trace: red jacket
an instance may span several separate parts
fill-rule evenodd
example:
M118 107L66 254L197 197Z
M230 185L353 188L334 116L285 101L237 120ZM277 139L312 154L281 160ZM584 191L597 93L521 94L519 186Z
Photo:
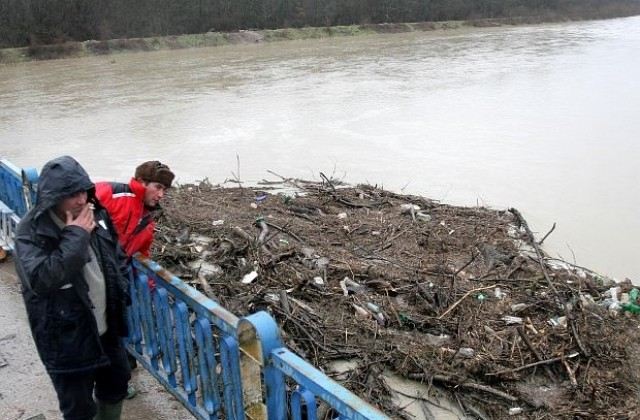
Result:
M95 184L97 198L107 210L112 220L118 234L120 242L129 258L138 251L148 258L153 239L154 229L153 212L144 206L144 198L146 187L133 177L128 185L121 183L100 182Z

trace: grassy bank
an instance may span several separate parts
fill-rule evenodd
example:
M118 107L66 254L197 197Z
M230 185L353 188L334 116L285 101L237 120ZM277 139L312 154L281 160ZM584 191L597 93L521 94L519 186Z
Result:
M289 28L269 30L250 30L234 32L211 32L200 34L191 34L175 36L106 40L100 41L92 40L81 42L65 42L49 45L38 44L27 47L0 50L0 63L9 64L35 60L41 60L116 54L135 52L154 51L217 46L290 40L317 39L332 37L361 36L384 33L396 33L420 31L453 30L465 27L487 27L541 23L533 19L506 19L463 21L400 23L321 27Z

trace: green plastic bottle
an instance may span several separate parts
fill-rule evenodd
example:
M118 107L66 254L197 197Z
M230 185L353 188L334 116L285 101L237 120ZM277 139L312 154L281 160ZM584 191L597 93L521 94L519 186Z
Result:
M633 313L640 313L640 306L632 303L625 303L621 305L622 312L623 311L627 311Z

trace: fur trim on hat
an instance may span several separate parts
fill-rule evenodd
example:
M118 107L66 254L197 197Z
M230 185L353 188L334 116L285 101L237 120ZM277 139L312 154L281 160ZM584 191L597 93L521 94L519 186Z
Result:
M136 168L134 177L145 182L157 182L168 188L170 188L175 175L167 166L158 161L148 161L143 163Z

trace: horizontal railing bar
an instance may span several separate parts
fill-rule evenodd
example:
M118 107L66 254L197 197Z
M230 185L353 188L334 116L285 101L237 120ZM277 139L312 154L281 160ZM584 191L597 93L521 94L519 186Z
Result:
M23 173L21 169L13 164L9 161L5 159L0 159L0 169L4 169L7 173L14 177L21 183L22 183L22 173Z
M350 419L357 420L386 420L390 418L327 376L305 360L285 348L272 350L271 354L275 367L302 386L327 403L338 412Z
M230 334L235 334L237 327L239 318L219 304L194 288L189 286L179 278L152 260L144 257L138 254L132 260L134 267L144 270L148 275L152 275L155 280L162 279L164 282L163 286L169 291L180 296L196 313L209 319L220 329Z

